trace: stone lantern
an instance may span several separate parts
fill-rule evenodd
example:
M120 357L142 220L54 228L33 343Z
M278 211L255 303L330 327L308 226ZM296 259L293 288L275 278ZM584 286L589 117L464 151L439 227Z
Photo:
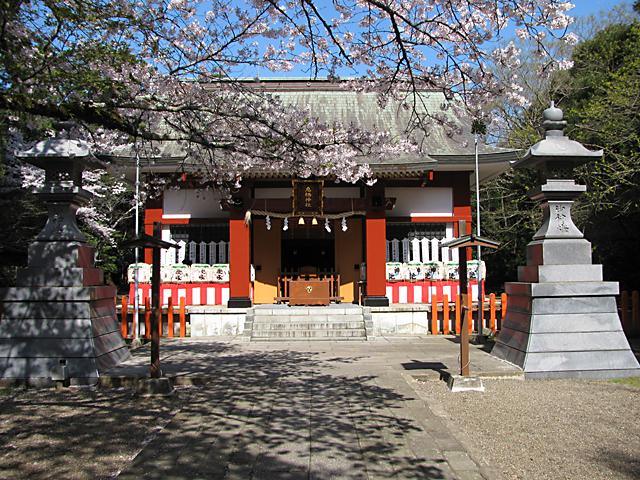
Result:
M95 250L86 241L76 222L76 210L90 200L92 194L82 188L82 172L87 167L96 167L101 165L83 142L66 139L54 138L40 142L30 149L16 154L18 158L45 170L45 183L36 193L47 207L48 217L45 227L28 247L28 267L17 270L17 287L0 289L0 341L5 347L0 353L0 377L30 384L40 385L58 381L74 384L94 384L102 372L130 355L121 335L115 312L115 287L104 285L103 272L94 265Z
M640 367L629 347L618 316L615 296L619 293L618 282L602 282L602 265L592 265L591 246L571 219L571 208L574 200L587 189L573 180L573 170L576 166L602 157L602 151L591 151L564 135L563 112L552 104L544 113L545 138L531 147L522 160L516 163L515 168L537 168L539 185L528 195L542 207L544 215L543 224L527 247L527 265L518 268L518 282L507 283L504 288L509 296L508 310L492 354L519 366L524 370L526 378L561 378L566 377L603 378L640 375Z

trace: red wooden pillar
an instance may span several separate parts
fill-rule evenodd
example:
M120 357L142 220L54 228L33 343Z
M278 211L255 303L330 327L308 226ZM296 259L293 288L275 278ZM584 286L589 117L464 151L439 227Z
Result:
M150 236L154 236L154 223L162 223L163 207L163 200L161 196L160 198L148 200L145 206L144 217L144 233ZM148 248L144 250L144 263L151 264L152 262L152 249Z
M228 303L228 308L244 308L251 307L252 303L250 296L250 231L249 226L245 223L244 218L234 218L232 217L229 222L229 237L230 285L230 296Z
M364 300L364 306L389 306L389 300L386 296L386 223L384 205L384 187L376 185L369 191L368 200L368 210L366 217L365 237L366 245L366 296Z

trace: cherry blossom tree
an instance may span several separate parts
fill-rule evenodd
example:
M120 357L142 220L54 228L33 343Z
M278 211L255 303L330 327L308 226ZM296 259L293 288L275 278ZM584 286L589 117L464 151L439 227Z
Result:
M385 155L414 148L409 140L389 138L384 132L362 131L347 125L322 123L307 112L283 105L277 98L236 80L238 76L269 71L294 72L312 77L355 77L361 79L343 82L344 87L379 93L381 105L392 98L413 111L417 128L427 115L444 122L443 113L424 110L419 90L440 89L476 115L500 95L515 103L525 101L518 94L518 78L496 75L494 66L518 66L520 52L515 44L502 41L512 35L535 42L535 54L544 60L542 74L564 66L545 46L548 39L563 38L574 41L568 33L570 3L556 0L335 0L328 2L309 0L145 0L0 1L3 12L0 28L0 109L19 118L18 129L33 117L55 120L74 120L78 126L73 135L89 140L98 152L133 143L153 154L160 142L175 142L186 155L203 163L212 177L222 181L235 180L249 167L287 169L301 175L332 174L347 182L370 176L370 170L356 161L361 155Z

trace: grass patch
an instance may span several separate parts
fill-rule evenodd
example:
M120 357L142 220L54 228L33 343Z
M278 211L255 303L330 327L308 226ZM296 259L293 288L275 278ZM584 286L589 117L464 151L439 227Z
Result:
M633 387L636 388L640 388L640 377L626 377L628 378L624 378L612 379L611 382L613 383L620 384Z

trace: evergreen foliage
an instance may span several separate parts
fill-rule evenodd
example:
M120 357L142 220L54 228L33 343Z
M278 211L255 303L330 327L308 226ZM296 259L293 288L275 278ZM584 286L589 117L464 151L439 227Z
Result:
M569 125L565 133L592 149L604 149L603 160L585 165L576 172L577 178L588 186L588 192L579 198L574 209L574 220L593 244L594 262L603 263L605 279L621 281L622 288L637 288L640 283L640 257L637 253L640 225L640 114L638 109L640 98L640 22L610 25L576 47L572 55L573 67L567 72L558 72L539 97L545 100L533 103L509 132L507 145L518 148L526 148L541 138L532 125L540 124L546 100L554 99L563 110ZM531 172L511 171L490 183L483 189L483 230L504 243L500 251L486 259L491 273L489 281L513 281L517 278L516 267L525 263L525 247L540 224L540 212L526 196L526 191L535 185L535 177Z

